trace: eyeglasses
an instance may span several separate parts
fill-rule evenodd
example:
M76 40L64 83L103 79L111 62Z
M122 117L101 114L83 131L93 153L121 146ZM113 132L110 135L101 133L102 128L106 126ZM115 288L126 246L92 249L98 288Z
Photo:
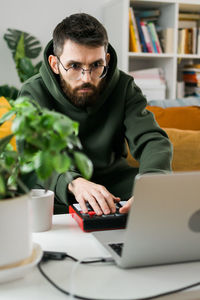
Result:
M63 68L67 73L68 78L71 80L79 80L84 76L85 72L89 72L91 79L100 79L106 76L108 70L108 66L100 65L98 64L93 66L89 69L85 69L76 64L73 64L75 65L68 68L65 68L61 61L60 62L60 58L57 56L58 61L59 61Z

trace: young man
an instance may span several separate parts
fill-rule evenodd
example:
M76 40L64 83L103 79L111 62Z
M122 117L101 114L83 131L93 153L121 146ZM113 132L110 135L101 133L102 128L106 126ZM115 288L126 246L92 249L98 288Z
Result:
M93 162L94 172L90 181L83 179L78 172L73 172L74 178L72 182L68 182L64 174L55 178L53 187L55 194L57 207L62 208L56 212L64 211L67 203L72 196L79 202L83 212L87 212L86 202L90 204L98 215L115 213L115 202L122 200L128 200L126 206L121 209L122 213L128 212L132 201L132 189L135 176L139 173L156 172L165 172L171 170L171 145L165 132L158 126L150 112L146 110L146 100L141 91L135 84L133 78L119 70L117 66L117 57L115 51L109 43L105 28L93 17L83 13L72 15L64 19L54 30L53 39L47 46L44 53L44 61L39 74L28 80L22 87L21 94L35 99L40 105L67 115L72 119L79 122L80 126L79 135L84 151ZM140 162L139 170L128 165L126 159L126 151L125 140L127 141L132 155Z

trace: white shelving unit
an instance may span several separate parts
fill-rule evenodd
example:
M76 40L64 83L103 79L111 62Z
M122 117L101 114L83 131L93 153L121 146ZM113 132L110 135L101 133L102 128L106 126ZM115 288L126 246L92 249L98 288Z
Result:
M200 56L194 54L184 55L177 54L178 44L178 19L179 11L200 12L200 0L125 0L110 0L104 8L104 24L108 32L110 42L114 47L117 52L118 58L118 64L119 68L126 72L138 70L145 68L161 67L164 71L167 87L166 94L166 98L171 99L176 99L176 87L177 83L180 79L181 73L180 71L182 67L192 61L194 63L200 63ZM158 8L161 13L157 23L164 29L170 27L174 29L173 41L174 40L172 53L164 53L160 54L156 53L141 53L129 52L129 22L128 11L130 5L134 8L147 9Z

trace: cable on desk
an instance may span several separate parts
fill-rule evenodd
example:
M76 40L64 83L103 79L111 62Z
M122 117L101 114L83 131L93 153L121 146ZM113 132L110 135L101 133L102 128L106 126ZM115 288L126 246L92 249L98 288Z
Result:
M94 259L93 257L87 257L89 258L84 258L84 260L77 260L76 258L76 261L72 269L69 280L70 284L69 291L70 297L71 295L70 300L73 300L75 298L75 294L74 292L76 287L74 283L75 283L74 276L75 278L75 273L77 269L80 264L88 264L102 262L110 262L110 257L109 259L101 258L98 257ZM112 261L113 263L113 260Z
M38 268L40 272L48 282L52 284L58 290L66 295L73 297L76 299L85 300L106 300L108 299L100 298L88 298L80 295L72 294L66 290L63 289L56 284L44 271L41 266L43 262L45 262L49 260L64 260L65 258L69 258L76 262L77 262L77 266L79 263L84 264L94 263L105 262L110 262L109 259L104 258L88 261L82 260L84 261L79 261L79 260L63 252L50 252L50 256L47 255L47 257L45 256L45 252L49 252L48 251L44 251L44 253L42 260L38 263ZM170 295L184 291L188 289L196 287L200 285L200 281L195 283L194 283L180 288L155 295L149 297L137 298L127 298L126 300L151 300L161 297ZM117 300L115 299L117 298L113 299L110 298L109 300ZM54 257L53 253L57 253ZM125 300L125 299L124 298L120 300ZM51 256L55 258L50 258ZM116 299L119 300L121 299Z
M50 260L57 260L59 261L69 258L77 263L77 265L81 263L82 264L89 264L103 262L113 262L113 260L109 258L100 258L92 260L79 260L72 256L71 256L64 252L46 251L44 251L43 256L41 260L38 264L38 268L40 272L48 282L52 284L58 290L66 295L70 296L77 299L86 300L97 300L94 298L88 298L81 296L73 294L63 289L56 284L44 271L41 266L41 264L46 262Z

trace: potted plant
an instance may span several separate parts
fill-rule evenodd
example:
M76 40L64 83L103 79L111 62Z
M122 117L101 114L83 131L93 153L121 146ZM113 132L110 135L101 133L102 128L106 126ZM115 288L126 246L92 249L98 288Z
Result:
M10 107L6 113L0 118L0 126L12 118L11 134L0 139L0 242L1 246L0 257L0 268L20 261L31 255L32 247L29 212L29 200L30 195L29 191L33 188L38 179L43 181L47 190L55 173L64 173L69 177L69 171L76 167L85 178L90 178L92 171L92 166L91 162L81 151L81 144L78 137L78 123L59 113L42 108L35 102L25 97L10 101ZM15 137L19 146L17 150L13 149L9 141Z
M6 42L9 49L11 50L13 59L14 60L17 72L20 82L23 82L34 75L38 73L42 63L41 61L34 65L32 61L33 60L37 59L41 52L42 48L40 41L35 37L26 32L15 29L8 28L6 32L3 37ZM0 95L10 99L16 99L19 91L16 87L5 84L5 85L0 86Z

